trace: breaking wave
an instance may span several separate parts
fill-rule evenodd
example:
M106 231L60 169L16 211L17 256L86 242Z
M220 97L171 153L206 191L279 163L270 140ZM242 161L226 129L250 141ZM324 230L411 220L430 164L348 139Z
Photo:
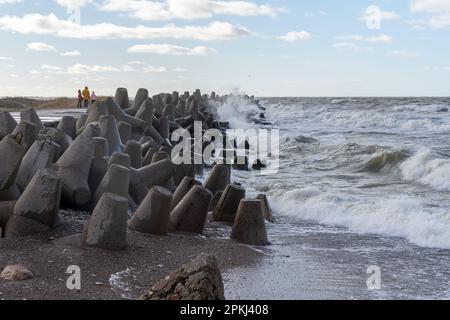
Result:
M427 148L422 148L411 158L400 165L400 168L404 179L419 182L423 184L428 185L439 191L450 191L450 159L435 158L431 150Z
M303 189L295 189L290 191L276 192L272 196L273 207L277 213L319 223L324 225L345 227L355 232L377 234L404 238L417 245L426 247L450 249L450 216L445 212L430 212L416 200L404 195L371 202L322 192L314 188L307 188Z

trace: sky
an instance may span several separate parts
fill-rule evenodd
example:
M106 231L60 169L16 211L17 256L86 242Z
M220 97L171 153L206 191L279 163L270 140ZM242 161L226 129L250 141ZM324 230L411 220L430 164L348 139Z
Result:
M450 0L317 0L313 1L285 0L153 0L0 0L0 96L74 96L78 89L86 85L101 95L112 95L117 87L127 87L132 97L138 88L147 88L152 93L193 90L199 88L204 92L215 91L220 94L237 91L259 96L450 96Z

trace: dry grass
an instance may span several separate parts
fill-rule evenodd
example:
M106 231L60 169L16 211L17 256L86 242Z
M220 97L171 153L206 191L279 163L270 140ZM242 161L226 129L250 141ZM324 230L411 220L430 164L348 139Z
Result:
M13 97L0 98L0 110L4 110L14 112L20 111L24 109L30 108L34 108L35 110L52 109L71 109L77 107L77 99L73 98L59 97L61 98L35 99L31 98ZM101 97L98 98L101 99Z

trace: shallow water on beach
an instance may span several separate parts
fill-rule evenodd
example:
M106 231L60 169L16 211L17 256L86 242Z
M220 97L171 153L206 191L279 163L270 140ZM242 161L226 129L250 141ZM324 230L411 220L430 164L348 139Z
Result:
M270 239L274 245L263 249L266 255L264 263L227 274L226 278L233 284L228 293L229 298L255 298L317 299L380 299L384 298L405 299L427 298L448 299L450 295L450 146L448 137L450 132L450 98L269 98L260 100L267 109L265 114L272 127L280 129L280 170L276 175L262 176L254 172L235 172L235 180L242 182L251 189L251 193L267 192L278 218L278 223L269 227ZM367 290L368 267L373 265L381 268L381 290ZM224 111L220 112L234 125L242 125L242 109L236 112Z
M268 98L260 101L267 109L264 116L273 124L265 127L280 129L280 169L276 175L262 176L255 171L234 173L234 180L242 183L248 188L250 196L262 193L268 194L278 222L267 226L272 246L257 249L263 257L260 262L224 272L227 299L450 299L450 98ZM244 105L240 107L223 106L219 111L223 119L230 122L234 128L259 127L246 119L261 112ZM381 290L368 290L366 282L369 276L367 270L369 266L378 266L381 271ZM56 120L66 114L75 114L78 110L40 112L46 121Z

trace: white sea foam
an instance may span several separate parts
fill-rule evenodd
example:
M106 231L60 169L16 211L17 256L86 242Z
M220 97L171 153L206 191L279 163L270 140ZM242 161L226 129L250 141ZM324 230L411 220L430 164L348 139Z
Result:
M400 165L401 172L406 180L417 181L423 184L429 185L437 190L444 191L450 191L450 159L440 159L434 157L430 149L426 148L422 148L412 157Z
M322 192L314 188L309 188L280 192L276 192L272 197L273 206L277 213L289 216L312 221L329 226L342 226L356 232L378 234L405 238L419 246L450 249L450 215L444 212L430 212L420 203L416 200L404 195L383 199L372 199L375 201L368 201Z

